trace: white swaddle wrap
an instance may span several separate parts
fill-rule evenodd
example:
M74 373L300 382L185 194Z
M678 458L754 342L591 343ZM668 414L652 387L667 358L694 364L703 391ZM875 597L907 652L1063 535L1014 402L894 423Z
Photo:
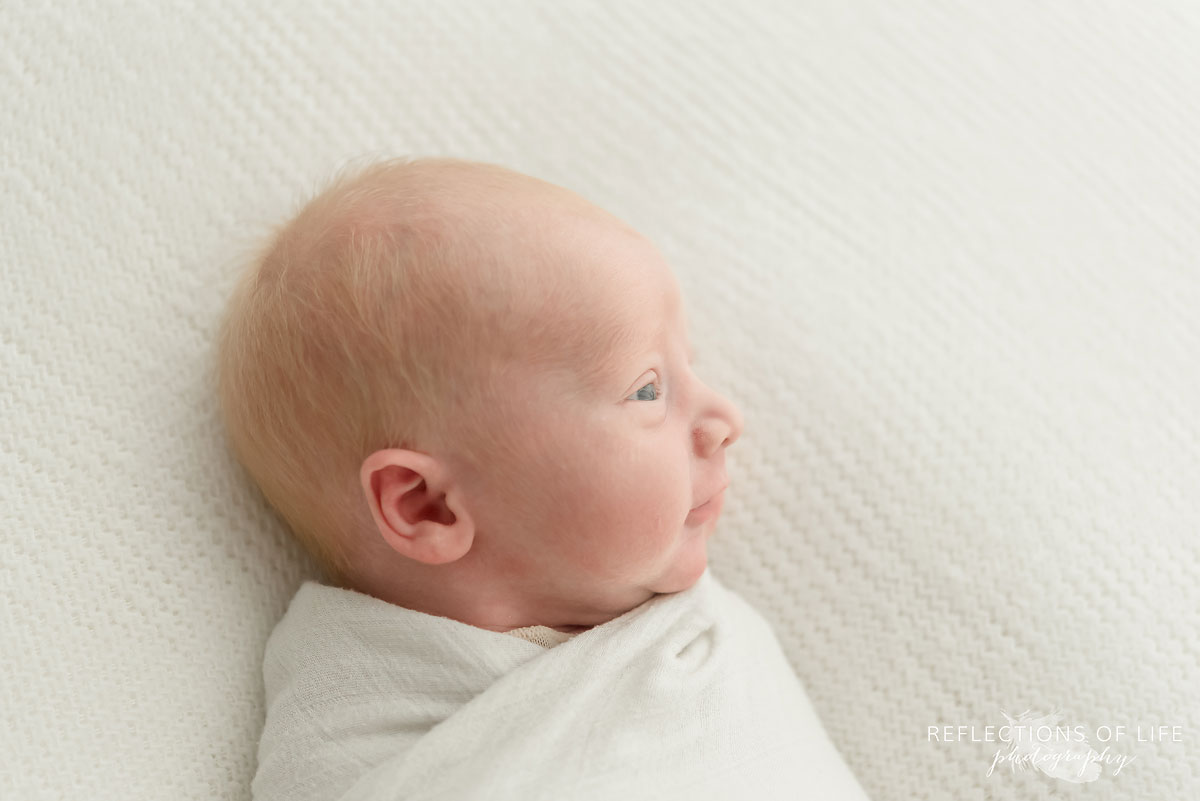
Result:
M255 801L382 801L386 799L809 799L862 801L867 797L828 737L765 618L706 570L698 583L683 592L659 596L552 649L502 633L399 607L357 592L306 581L269 639L264 660L267 712L253 787Z

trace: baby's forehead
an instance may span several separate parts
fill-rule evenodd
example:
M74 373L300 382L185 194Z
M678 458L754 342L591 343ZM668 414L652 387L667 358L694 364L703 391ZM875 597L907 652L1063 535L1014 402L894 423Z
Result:
M626 286L623 291L594 293L591 304L584 303L579 311L557 315L539 345L558 357L544 360L555 369L565 368L584 377L588 382L614 380L621 377L632 378L627 373L645 366L638 360L649 353L681 343L687 356L691 357L686 315L681 294L674 282L659 283L647 278L639 286Z

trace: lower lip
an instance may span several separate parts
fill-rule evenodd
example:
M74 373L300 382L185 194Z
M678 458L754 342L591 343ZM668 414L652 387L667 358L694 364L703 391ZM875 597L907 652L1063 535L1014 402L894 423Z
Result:
M685 521L690 524L696 524L706 522L718 516L722 507L724 494L724 490L704 504L690 511Z

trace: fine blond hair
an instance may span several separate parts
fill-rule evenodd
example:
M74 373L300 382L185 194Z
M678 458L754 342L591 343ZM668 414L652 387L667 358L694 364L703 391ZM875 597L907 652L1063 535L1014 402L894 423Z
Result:
M287 222L275 228L252 254L237 279L220 324L215 352L220 409L229 445L265 497L330 580L347 587L355 584L356 565L379 545L373 525L358 475L364 457L381 448L426 449L449 442L466 428L489 395L493 376L464 356L497 347L486 320L465 312L472 300L471 274L463 265L487 263L488 255L472 234L470 218L445 213L453 206L456 175L497 187L521 175L497 166L455 159L406 157L344 167ZM485 427L471 430L470 464L482 465L504 445ZM493 287L502 287L512 276L495 275L503 266L489 261Z

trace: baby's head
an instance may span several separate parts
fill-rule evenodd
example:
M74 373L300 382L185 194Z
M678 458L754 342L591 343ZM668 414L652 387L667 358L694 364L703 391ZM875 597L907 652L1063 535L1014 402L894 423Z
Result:
M527 625L592 626L613 618L656 594L680 591L694 584L707 564L707 545L728 481L723 451L743 430L739 409L695 375L679 284L658 249L627 225L566 189L497 166L451 159L398 159L343 172L265 243L236 287L221 328L218 357L221 408L232 449L271 503L334 583L400 605L499 631Z

